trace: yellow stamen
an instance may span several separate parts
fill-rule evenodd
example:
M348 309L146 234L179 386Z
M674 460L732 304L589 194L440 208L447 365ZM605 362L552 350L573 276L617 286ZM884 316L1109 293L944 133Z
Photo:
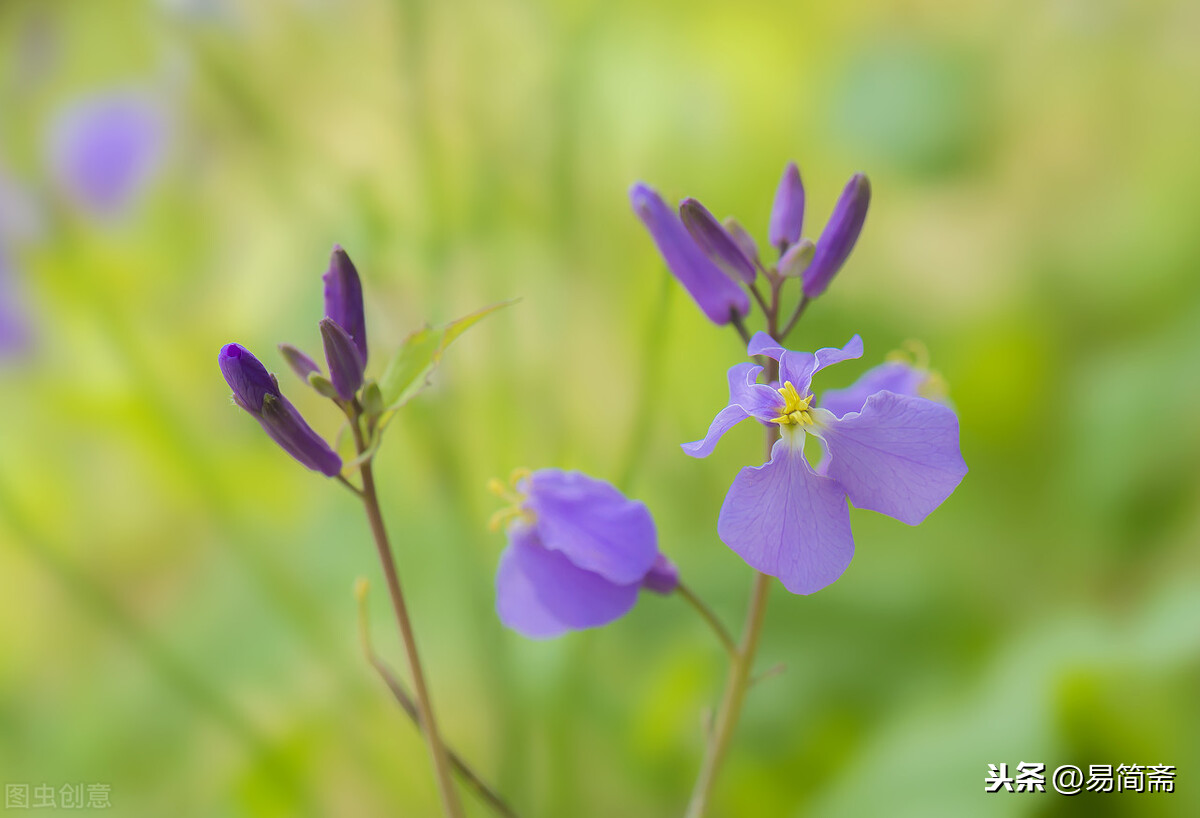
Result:
M784 405L777 416L770 421L782 425L793 425L806 426L814 423L811 413L810 404L814 395L802 397L791 382L787 381L782 388L777 390L784 400Z
M491 531L498 531L510 522L519 519L531 524L536 518L534 512L525 507L526 497L519 487L520 483L531 476L532 472L526 468L513 469L507 484L496 477L487 482L487 489L510 505L495 512L489 519L488 526Z

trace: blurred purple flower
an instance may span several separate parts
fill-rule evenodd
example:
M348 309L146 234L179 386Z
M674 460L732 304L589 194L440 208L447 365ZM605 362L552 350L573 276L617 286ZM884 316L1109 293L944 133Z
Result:
M766 465L741 469L728 492L718 518L718 535L754 569L779 578L789 592L810 594L834 582L848 568L854 549L846 500L914 525L920 522L952 493L968 470L959 451L958 419L953 411L941 403L884 389L867 396L859 409L839 417L835 412L814 406L810 380L821 368L862 355L862 340L855 335L843 349L825 348L813 353L786 351L763 332L752 337L747 354L766 355L779 362L779 386L756 383L762 367L747 362L729 369L730 404L717 415L703 440L683 445L684 452L696 457L707 457L723 434L747 418L780 425L781 434ZM829 456L815 470L804 456L804 442L810 432L820 440Z
M239 344L229 344L223 347L219 355L219 364L226 381L232 390L234 401L256 419L271 438L302 465L331 477L340 474L342 460L323 439L309 426L291 403L281 394L276 380L252 354Z
M78 100L62 111L55 122L49 139L51 172L57 184L74 203L93 216L101 217L119 214L129 206L150 180L164 153L167 127L163 110L149 97L138 92L122 91L101 94Z
M20 355L27 350L32 339L32 332L26 312L18 297L14 271L10 264L9 256L4 246L0 242L0 358Z
M323 278L324 283L325 315L342 328L358 348L364 366L368 359L363 300L361 282L355 266L340 245L334 245L328 269Z
M498 514L494 522L508 521L508 547L501 556L496 579L497 611L503 624L531 638L551 638L565 632L604 625L626 614L634 605L641 587L660 593L671 593L679 582L676 567L658 552L654 520L643 503L630 500L609 483L575 472L545 469L519 475L513 482L514 494L497 484L493 487L516 504Z
M858 173L853 176L844 189L830 218L817 241L811 261L803 273L803 290L806 297L814 298L823 293L832 279L844 264L854 247L864 224L869 204L871 191L869 181L865 175Z
M681 283L712 322L721 325L729 323L733 315L745 316L750 308L749 295L709 257L688 231L679 217L653 189L638 182L629 190L632 208L646 227L671 272ZM728 244L741 254L735 241L730 237ZM717 230L724 232L723 228L714 222Z
M800 240L802 230L805 204L805 192L797 165L793 162L789 162L785 169L776 192L769 223L768 238L771 245L779 248L781 254L791 245Z

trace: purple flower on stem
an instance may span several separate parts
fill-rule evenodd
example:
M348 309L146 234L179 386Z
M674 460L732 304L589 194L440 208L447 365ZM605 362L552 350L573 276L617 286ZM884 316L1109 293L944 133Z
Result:
M793 162L789 162L784 171L777 189L770 218L768 236L770 245L784 249L800 240L802 230L805 202L805 192L797 165Z
M64 111L56 122L50 137L50 168L59 185L78 206L96 216L116 214L124 210L149 181L161 158L166 142L166 122L162 111L148 96L131 92L119 92L99 95L78 101Z
M604 625L626 614L634 605L641 588L665 594L673 591L679 582L676 567L658 551L654 520L644 504L628 499L611 484L577 472L545 469L534 472L515 472L510 487L494 480L491 489L514 504L493 516L493 527L506 523L509 545L501 557L496 577L497 611L503 624L531 638L551 638L565 632Z
M677 278L712 322L721 325L729 323L733 315L744 316L749 312L750 304L747 293L715 263L695 241L675 212L666 204L658 193L641 182L630 188L630 199L634 211L646 226L672 274ZM736 249L736 243L730 238L730 243Z
M786 351L763 332L752 338L747 354L765 355L779 362L779 386L756 382L763 368L752 363L737 364L729 370L730 404L718 413L703 440L682 445L687 454L705 458L728 429L748 418L779 426L781 434L766 465L742 468L729 489L718 518L718 535L754 569L779 578L789 592L810 594L834 582L848 568L854 549L846 503L884 513L911 525L919 523L951 494L968 470L959 451L958 419L951 409L932 400L885 390L873 392L858 409L841 415L815 405L810 380L824 367L862 355L862 340L855 335L843 349L825 348L813 353ZM819 438L828 456L815 470L804 456L804 443L809 433Z
M271 438L302 465L331 477L340 474L342 460L323 439L309 426L291 403L281 394L276 380L252 354L239 344L227 344L220 352L219 363L225 379L232 390L235 402L255 418Z

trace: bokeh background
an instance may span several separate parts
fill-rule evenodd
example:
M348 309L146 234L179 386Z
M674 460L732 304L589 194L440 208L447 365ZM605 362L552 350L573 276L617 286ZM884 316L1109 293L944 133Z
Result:
M873 180L873 206L856 254L792 336L798 348L839 344L861 332L867 356L824 373L823 386L843 386L909 337L922 340L951 387L970 473L952 498L920 528L854 510L857 556L842 580L810 598L773 593L759 664L787 669L753 689L714 806L714 816L1200 815L1200 233L1200 5L1186 0L1029 0L814 3L295 0L2 1L0 20L0 784L109 784L113 814L136 816L436 815L424 746L358 652L353 579L371 578L374 643L396 667L402 662L364 520L351 495L291 461L231 402L215 361L220 345L238 339L260 355L320 432L336 434L337 413L291 378L274 346L285 340L319 353L320 277L334 241L347 247L363 275L375 375L407 332L512 296L524 299L458 341L428 391L392 425L377 471L445 735L528 816L679 816L700 759L703 711L716 702L725 674L719 645L681 601L649 596L622 622L542 644L503 630L493 614L492 575L504 539L485 528L498 503L483 486L516 466L577 468L618 483L655 512L663 548L732 627L740 627L750 571L715 538L716 511L734 473L760 456L759 431L740 427L704 462L680 453L725 402L724 370L742 357L733 331L713 329L667 273L627 203L627 185L642 178L674 200L694 194L720 216L735 214L762 242L778 173L795 158L809 190L807 235L816 236L846 178L861 169ZM1177 765L1172 795L983 794L987 763Z

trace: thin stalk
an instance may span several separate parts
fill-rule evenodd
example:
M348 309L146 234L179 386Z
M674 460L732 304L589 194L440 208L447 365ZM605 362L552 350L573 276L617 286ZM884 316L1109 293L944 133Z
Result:
M776 339L782 343L787 337L798 322L812 300L807 295L803 295L796 309L781 332Z
M362 650L367 660L381 677L396 701L418 728L424 731L417 705L402 683L383 660L375 653L370 637L366 608L366 580L359 580L360 586L356 592L359 602L359 631ZM481 778L453 748L447 747L446 751L449 761L459 775L487 805L504 818L518 818L517 814L496 790Z
M751 672L759 644L772 577L755 570L754 580L741 640L732 658L725 689L712 733L707 744L700 772L695 783L685 818L701 818L705 815L717 777L722 766L739 719L745 696L752 683ZM776 291L772 300L774 309L768 313L768 332L776 338L778 297ZM765 446L768 459L779 432L777 425L765 429ZM778 363L770 359L767 374L768 382L778 379Z
M748 345L751 339L750 335L741 316L737 314L736 310L731 310L730 320L745 344Z
M711 628L730 656L736 658L738 653L738 647L729 631L707 604L702 601L694 592L683 583L679 582L676 587L676 592L695 609Z
M400 632L415 693L417 710L426 740L444 813L449 818L463 818L463 811L451 778L447 754L434 717L431 701L416 645L414 634L397 573L394 557L381 514L374 481L371 459L367 459L361 466L362 500L383 570L392 605ZM366 446L356 419L351 425L358 451L362 454Z

